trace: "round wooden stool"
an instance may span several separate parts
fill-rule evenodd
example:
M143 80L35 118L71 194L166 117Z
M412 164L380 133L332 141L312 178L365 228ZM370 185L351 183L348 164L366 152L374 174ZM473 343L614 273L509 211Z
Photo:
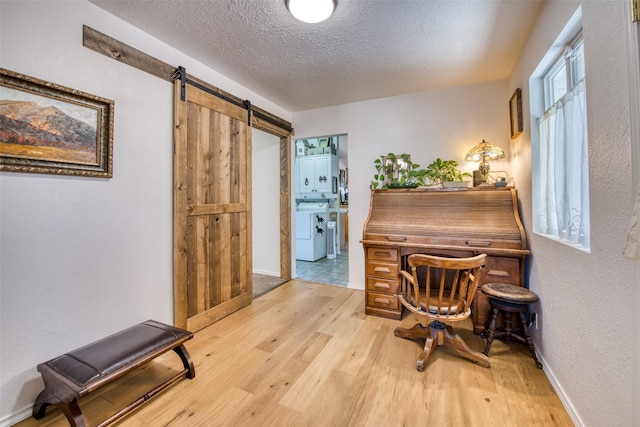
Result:
M484 293L489 296L489 303L491 307L491 314L488 323L488 327L486 331L487 342L484 354L488 356L488 352L495 337L507 341L514 339L520 342L527 344L538 368L542 368L542 364L538 361L532 340L526 326L527 324L524 312L525 313L529 304L538 300L538 296L533 292L525 288L509 284L501 283L486 283L480 288ZM499 312L502 312L504 317L504 328L500 328L500 332L496 333L496 319ZM512 317L515 312L520 320L522 328L513 327L517 320ZM517 333L521 332L523 336Z

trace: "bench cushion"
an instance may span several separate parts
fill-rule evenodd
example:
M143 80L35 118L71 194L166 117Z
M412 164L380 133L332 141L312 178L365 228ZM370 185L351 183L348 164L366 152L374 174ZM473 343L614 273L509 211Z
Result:
M48 366L81 388L139 359L152 352L169 344L177 338L192 335L188 331L158 322L149 320L100 340L72 351L46 362Z

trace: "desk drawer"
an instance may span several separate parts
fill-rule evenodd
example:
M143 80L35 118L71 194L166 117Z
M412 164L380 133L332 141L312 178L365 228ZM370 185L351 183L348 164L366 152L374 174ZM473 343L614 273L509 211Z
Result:
M375 292L388 294L392 295L396 293L398 286L398 281L390 279L382 279L374 277L366 277L366 286L367 290Z
M520 281L520 258L502 257L489 256L486 260L484 268L481 273L480 284L486 283L495 282L507 283L521 286L523 285Z
M390 262L396 262L398 258L397 255L397 249L395 248L367 247L367 260L376 260Z
M394 310L400 310L400 305L399 300L392 295L373 292L367 292L367 306L387 309Z
M366 265L366 275L375 277L392 279L396 280L398 275L398 268L397 264L391 264L385 263L368 261Z

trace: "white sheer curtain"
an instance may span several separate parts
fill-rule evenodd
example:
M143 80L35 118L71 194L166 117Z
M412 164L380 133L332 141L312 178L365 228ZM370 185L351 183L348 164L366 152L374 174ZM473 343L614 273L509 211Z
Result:
M590 247L588 168L588 148L585 84L584 78L576 86L545 112L539 120L540 140L540 170L538 176L541 193L537 199L536 218L537 231L581 246L586 249Z
M638 192L635 203L634 209L632 213L627 240L624 250L624 255L632 259L640 260L640 183L638 187Z

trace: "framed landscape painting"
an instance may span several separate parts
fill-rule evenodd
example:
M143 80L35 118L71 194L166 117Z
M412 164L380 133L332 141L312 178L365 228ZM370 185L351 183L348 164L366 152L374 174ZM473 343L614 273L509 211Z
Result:
M510 119L511 139L516 138L523 130L522 102L521 97L521 89L517 88L510 99L509 103L510 115Z
M110 100L0 68L0 171L55 174L110 178L113 174L113 142L114 102Z

